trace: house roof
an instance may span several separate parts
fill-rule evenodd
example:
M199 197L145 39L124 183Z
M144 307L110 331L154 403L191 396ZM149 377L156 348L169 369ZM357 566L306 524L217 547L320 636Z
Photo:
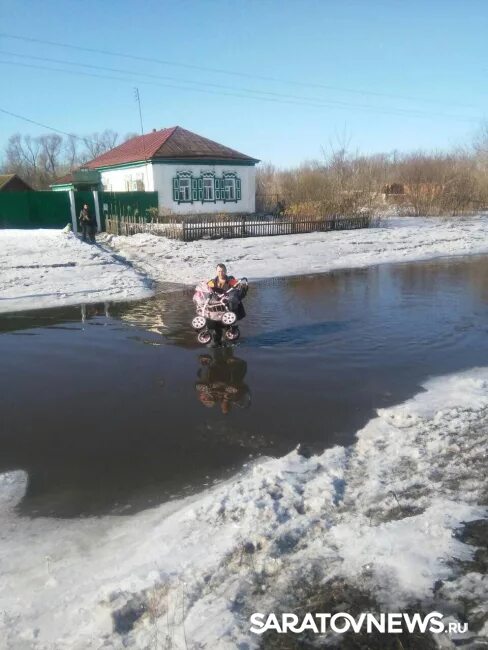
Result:
M0 175L0 189L10 181L15 175L13 174L9 174L5 175Z
M100 173L98 170L86 170L85 166L75 169L73 169L68 173L56 179L49 187L64 185L75 185L79 186L86 185L95 185L99 181ZM92 178L95 174L98 178Z
M52 185L59 185L72 184L74 180L72 171L69 173L56 179Z
M6 188L8 184L9 184L16 179L17 183L30 190L32 189L31 186L26 183L21 177L14 173L10 174L0 175L0 191Z
M260 161L180 127L175 126L132 138L120 145L86 163L84 167L95 169L103 167L108 167L145 160L184 159L194 158L200 160L225 160L241 161L251 163L256 163Z

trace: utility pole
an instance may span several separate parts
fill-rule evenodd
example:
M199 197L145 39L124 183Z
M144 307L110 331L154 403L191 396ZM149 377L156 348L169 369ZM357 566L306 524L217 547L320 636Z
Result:
M142 114L140 97L139 90L136 86L134 89L134 96L138 104L139 113L140 121L140 126L142 139L143 151L144 160L145 164L144 169L144 175L146 179L145 187L147 187L147 160L145 144L145 138L144 134Z
M143 123L141 105L139 90L136 86L134 89L134 96L138 104L140 123L141 134L143 139L142 139L144 150L144 160L146 160L145 148Z

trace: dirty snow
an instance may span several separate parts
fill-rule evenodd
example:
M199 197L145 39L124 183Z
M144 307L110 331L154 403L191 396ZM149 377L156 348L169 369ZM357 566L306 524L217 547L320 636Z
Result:
M469 602L467 614L487 619L488 591L487 577L461 568L459 562L470 562L476 549L452 535L463 523L487 517L480 495L485 490L488 416L488 367L426 381L423 391L404 403L382 410L357 434L356 443L347 448L336 447L307 459L295 451L280 459L264 459L248 467L234 479L203 493L125 518L117 516L80 520L32 519L19 517L14 509L24 492L28 478L21 470L0 476L0 638L8 649L54 650L103 648L213 648L220 650L257 647L260 639L249 632L249 613L287 610L296 585L312 579L324 582L338 577L373 594L380 605L395 611L420 602L430 611L435 601L434 586L444 580L440 611L456 616L459 603Z
M450 256L488 253L488 215L466 218L417 218L395 217L386 218L375 228L336 232L220 240L202 240L186 243L152 235L121 237L103 234L98 236L99 245L93 247L78 240L74 235L52 230L0 230L0 313L72 304L139 299L150 296L151 281L187 284L193 284L213 273L216 263L224 261L234 275L254 279L324 272L345 268L357 268L388 262L404 262Z
M151 296L150 282L125 262L116 260L113 254L95 246L84 243L72 234L57 230L0 230L0 313L91 302L101 302L109 300L126 300Z
M154 235L140 234L131 237L103 235L102 240L125 258L131 261L152 279L159 281L192 284L210 275L219 261L226 263L230 272L239 277L245 276L252 279L316 273L346 268L358 268L383 263L407 262L441 257L488 253L488 214L466 218L422 218L392 217L383 219L379 227L345 231L239 239L201 240L187 243Z

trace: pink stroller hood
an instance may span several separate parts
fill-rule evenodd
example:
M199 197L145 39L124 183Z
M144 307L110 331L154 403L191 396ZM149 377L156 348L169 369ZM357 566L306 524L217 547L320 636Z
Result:
M195 292L193 296L193 301L198 305L202 304L208 299L212 292L205 281L201 281L195 288Z

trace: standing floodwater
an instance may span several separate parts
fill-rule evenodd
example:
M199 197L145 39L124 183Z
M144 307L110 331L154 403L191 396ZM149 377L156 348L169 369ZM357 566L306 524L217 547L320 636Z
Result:
M252 283L246 302L247 318L241 323L242 339L236 348L213 351L197 344L190 323L193 313L190 290L164 292L145 302L48 310L0 316L1 399L0 432L0 471L24 469L29 477L27 492L19 507L21 513L58 516L133 511L194 490L229 475L250 458L265 454L282 455L299 444L314 450L350 442L356 431L374 415L374 410L407 399L427 377L488 364L488 258L471 258L343 271L317 276Z

